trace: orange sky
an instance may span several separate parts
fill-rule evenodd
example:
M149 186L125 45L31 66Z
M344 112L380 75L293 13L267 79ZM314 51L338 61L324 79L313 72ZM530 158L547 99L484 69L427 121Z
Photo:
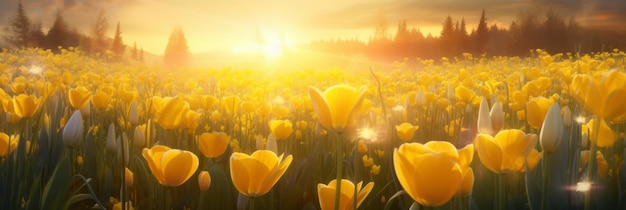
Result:
M131 45L135 42L149 52L163 55L170 33L177 24L183 27L191 53L195 53L237 48L254 42L257 28L267 39L275 40L282 36L289 43L296 44L307 43L316 39L345 38L356 38L366 41L373 33L377 15L380 11L388 21L390 36L395 32L397 22L402 19L407 19L409 26L419 28L426 36L429 32L438 37L444 18L449 15L455 20L465 18L468 32L475 28L480 16L480 11L485 8L489 25L496 23L502 27L507 27L515 18L519 11L540 6L544 8L553 7L566 17L575 15L581 24L615 26L619 20L625 20L615 15L624 15L626 1L587 1L583 0L561 1L548 1L498 0L478 0L474 1L456 0L346 0L342 1L326 0L311 1L293 0L266 0L262 1L242 0L219 1L213 0L194 0L188 1L168 0L23 0L26 11L31 19L42 22L44 28L49 28L54 20L57 9L62 11L68 24L87 34L93 25L100 10L105 11L110 23L109 34L113 35L117 21L121 22L124 43ZM17 0L0 0L0 24L6 26L14 16Z

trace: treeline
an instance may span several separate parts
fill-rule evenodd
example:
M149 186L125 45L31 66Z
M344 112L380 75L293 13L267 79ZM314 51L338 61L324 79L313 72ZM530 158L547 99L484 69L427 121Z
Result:
M459 56L465 52L477 55L485 54L489 55L520 56L527 56L530 49L543 49L551 53L568 52L576 52L581 53L607 51L616 48L625 48L626 44L625 34L609 29L597 29L581 27L576 21L574 17L564 18L552 9L544 11L539 10L523 11L519 13L516 20L511 23L508 29L494 24L488 25L485 10L483 10L477 27L468 32L464 17L460 20L453 20L451 16L447 16L442 25L441 33L436 38L430 34L425 36L419 29L408 28L406 20L399 21L394 37L387 34L387 21L382 17L378 18L374 35L367 42L354 39L314 40L308 47L313 50L336 54L351 55L359 54L381 60L397 60L405 58L433 58Z
M89 35L80 33L75 27L71 27L65 20L61 11L57 11L56 18L53 24L45 34L41 23L33 21L29 19L23 6L20 0L14 18L6 29L4 37L4 42L7 48L37 48L48 49L56 53L62 49L77 48L84 52L105 57L111 57L115 59L123 58L127 50L127 46L124 43L120 26L120 22L117 22L115 33L112 38L107 35L109 28L109 21L102 10L90 31ZM136 41L130 51L130 59L144 62L144 48L138 49Z

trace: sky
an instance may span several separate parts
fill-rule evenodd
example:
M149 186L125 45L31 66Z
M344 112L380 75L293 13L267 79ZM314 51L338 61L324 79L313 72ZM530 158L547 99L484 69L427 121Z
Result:
M100 11L104 11L109 23L109 33L112 38L115 31L115 25L120 22L124 44L132 46L134 42L148 52L162 55L166 47L170 34L177 25L182 27L191 53L199 53L241 48L255 42L257 29L268 40L278 40L282 38L288 44L305 44L314 40L339 38L348 39L356 38L366 42L373 34L378 17L384 17L388 23L388 35L394 35L398 21L405 19L408 26L417 28L426 35L438 36L444 19L449 15L454 20L465 19L468 32L475 28L480 18L481 10L485 9L488 25L496 24L500 27L508 27L521 11L553 8L566 19L573 15L582 26L607 27L618 29L626 29L626 1L618 0L428 0L320 0L314 1L290 0L112 0L22 0L26 12L31 20L41 22L45 33L54 21L56 12L61 11L67 23L85 34L89 34ZM15 15L18 0L0 0L0 26L3 32Z

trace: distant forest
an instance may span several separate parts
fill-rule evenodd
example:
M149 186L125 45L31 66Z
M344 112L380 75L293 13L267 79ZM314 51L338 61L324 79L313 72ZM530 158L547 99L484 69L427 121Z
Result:
M552 9L544 10L521 11L518 15L516 20L511 23L508 29L494 24L489 25L488 18L483 10L477 27L468 32L466 28L465 20L454 20L449 16L443 21L441 33L436 37L430 34L425 36L419 29L408 28L406 20L400 20L394 36L389 36L387 30L387 20L383 17L379 17L373 36L367 42L356 39L315 40L308 47L312 50L345 55L361 55L380 60L400 60L406 58L435 58L461 56L463 52L475 55L485 54L489 56L528 56L531 49L542 49L550 53L583 53L609 51L615 48L626 48L626 34L610 29L597 29L589 27L583 27L575 21L575 17L564 18Z

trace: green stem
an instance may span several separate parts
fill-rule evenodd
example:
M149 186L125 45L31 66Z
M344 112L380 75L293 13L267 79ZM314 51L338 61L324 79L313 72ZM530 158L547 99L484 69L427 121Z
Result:
M497 174L497 185L498 189L497 194L497 209L502 210L506 209L506 206L505 202L506 198L506 191L505 174Z
M341 182L343 174L343 162L342 158L343 148L342 150L343 143L341 137L341 133L338 133L338 136L335 142L336 142L336 159L337 163L336 168L337 168L336 179L337 184L336 185L335 204L333 209L338 210L340 205L341 189Z
M542 210L546 209L547 205L548 196L549 176L550 176L549 169L549 159L550 154L545 152L544 152L542 160L543 164L542 165L543 178L542 187L541 207Z
M255 207L256 201L256 197L249 197L249 210L254 210L257 208Z
M590 141L589 139L590 147L590 151L586 177L585 176L585 181L589 183L593 180L593 174L596 161L597 146L595 142L597 141L599 131L600 127L600 123L605 119L598 117L596 122L594 125L593 132ZM591 205L591 189L585 192L584 197L584 209L586 210L590 209Z

